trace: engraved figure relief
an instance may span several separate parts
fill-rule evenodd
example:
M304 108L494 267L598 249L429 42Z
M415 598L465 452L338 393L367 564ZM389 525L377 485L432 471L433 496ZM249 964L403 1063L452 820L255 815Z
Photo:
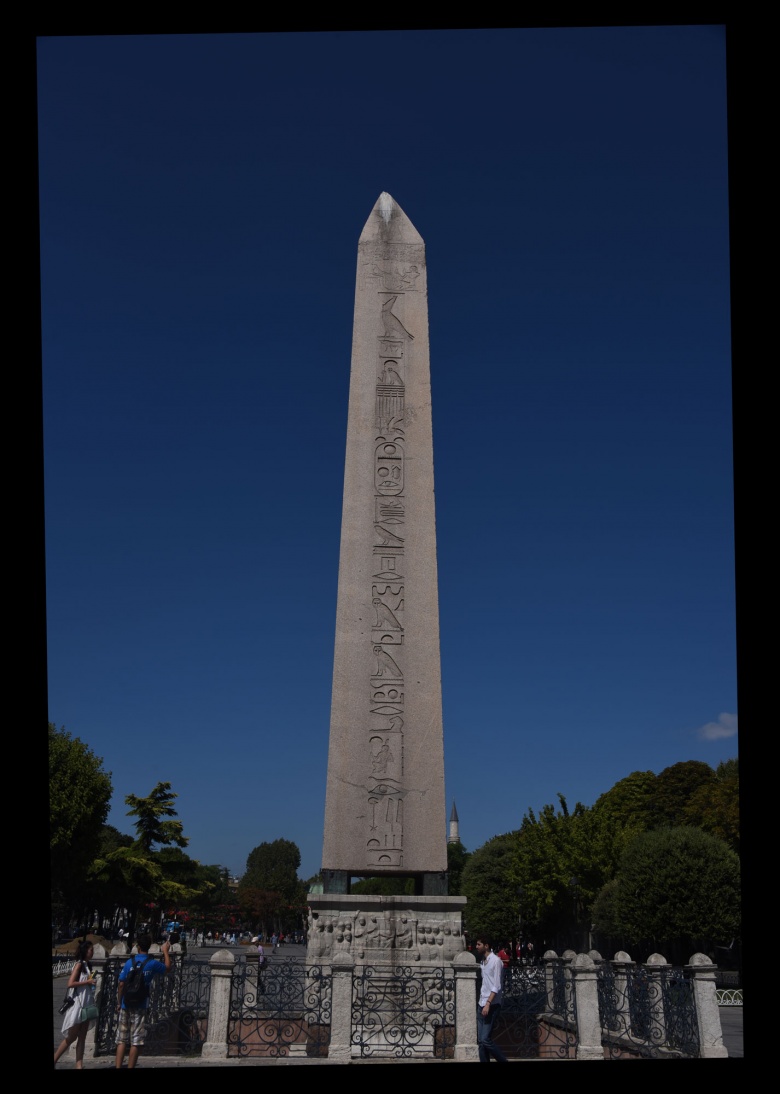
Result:
M414 243L391 243L379 241L368 242L359 247L360 259L361 287L381 287L389 291L424 291L425 282L423 277L425 258L424 247Z
M369 736L369 750L371 770L369 777L368 791L372 798L403 794L401 779L403 775L403 718L396 715L389 718L390 724L388 728L370 731ZM370 812L372 828L376 823L378 814L373 808ZM392 818L393 822L401 820L401 814L397 809ZM385 820L391 815L386 812Z
M386 738L380 745L376 752L372 753L371 761L372 771L372 775L377 776L385 777L387 774L388 763L392 763L395 758L390 747L389 738Z
M461 924L456 918L453 917L446 920L443 927L444 941L444 960L451 960L460 953L465 950L465 941L462 935Z
M376 615L375 624L375 628L382 628L389 627L390 629L401 630L402 626L394 614L386 604L376 595L372 601Z
M381 317L386 338L407 338L413 341L414 337L404 326L402 322L393 312L393 307L398 298L398 294L394 294L387 299L382 305Z
M410 912L402 912L396 919L395 949L401 952L399 956L404 960L420 961L420 953L416 946L416 934L417 924Z
M381 373L377 380L378 384L391 387L399 387L403 388L404 384L397 370L398 361L394 360L388 360L383 363L383 368Z
M420 270L417 265L395 266L390 269L382 269L376 263L368 262L364 264L364 277L374 279L386 290L403 290L408 291L414 289L415 284L420 276Z
M378 542L378 545L385 547L389 545L398 546L402 546L404 542L404 538L392 532L383 525L375 524L375 531Z
M358 912L355 921L353 936L354 937L355 953L358 958L365 958L367 950L377 949L379 945L379 926L376 914Z
M347 919L341 919L334 925L333 934L333 953L350 953L352 944L352 921Z
M379 645L374 645L373 651L377 659L376 669L374 673L374 677L381 677L387 675L400 678L404 674L392 657Z
M333 929L333 923L314 912L309 935L310 940L308 949L314 959L329 958L331 952Z
M376 594L378 587L374 585L372 603L375 615L372 637L375 644L403 645L403 626L395 612L403 610L403 596L391 598L396 601L395 611ZM385 586L385 590L393 587Z

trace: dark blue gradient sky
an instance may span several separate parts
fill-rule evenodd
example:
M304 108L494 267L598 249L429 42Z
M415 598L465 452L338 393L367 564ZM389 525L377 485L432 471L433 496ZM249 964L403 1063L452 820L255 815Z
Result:
M113 774L112 824L129 832L124 796L170 780L193 857L240 872L253 846L282 836L299 843L304 878L320 866L357 238L381 190L391 193L426 240L428 264L447 798L457 800L462 840L471 850L561 794L588 805L625 775L694 758L716 764L737 753L725 41L722 26L49 37L38 41L49 694L50 719L88 742Z

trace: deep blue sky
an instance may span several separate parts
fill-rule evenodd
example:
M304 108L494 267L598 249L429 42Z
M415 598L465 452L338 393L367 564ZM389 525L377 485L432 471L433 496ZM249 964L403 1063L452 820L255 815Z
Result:
M697 758L712 765L737 754L725 44L722 26L53 37L38 40L49 714L101 755L115 785L110 823L130 832L124 797L170 780L193 857L241 872L253 846L282 836L300 845L304 878L320 867L357 238L381 190L391 192L426 241L428 261L447 801L457 800L462 840L471 850L561 794L589 805L628 773Z

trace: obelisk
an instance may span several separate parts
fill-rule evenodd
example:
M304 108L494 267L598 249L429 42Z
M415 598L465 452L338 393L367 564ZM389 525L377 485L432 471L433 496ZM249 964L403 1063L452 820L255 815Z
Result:
M426 265L424 242L406 215L389 194L381 193L359 238L355 300L323 853L324 893L347 893L351 876L413 875L417 894L446 894L446 826Z

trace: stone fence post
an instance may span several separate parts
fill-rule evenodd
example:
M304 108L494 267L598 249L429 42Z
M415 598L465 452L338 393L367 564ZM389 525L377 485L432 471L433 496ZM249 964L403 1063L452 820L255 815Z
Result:
M563 981L563 962L554 950L546 950L543 957L545 976L546 1008L548 1013L554 1013L559 1009L563 1015L565 1011Z
M347 1062L351 1059L352 987L353 974L355 965L354 959L349 954L339 953L334 956L331 967L332 984L331 989L331 1036L327 1059Z
M669 967L667 961L662 955L655 953L650 955L644 966L648 974L648 981L649 1015L650 1025L645 1035L652 1045L666 1045L666 1020L663 1003L663 989L665 970Z
M610 963L614 973L615 1007L619 1030L629 1031L631 1022L628 988L629 970L635 964L626 951L618 951Z
M104 969L106 962L106 950L101 944L95 943L93 949L93 957L92 962L93 974L96 974L97 982L96 992L99 992L98 1001L100 1009L111 1004L105 997L102 989ZM98 1022L93 1022L90 1026L85 1043L84 1059L94 1059L96 1049L95 1040Z
M455 1060L472 1061L478 1060L477 1025L477 999L476 990L477 968L476 958L471 953L464 951L456 956L453 961L456 990L456 1031Z
M206 1040L202 1047L202 1058L208 1059L226 1058L231 992L231 979L236 960L233 954L228 949L218 949L209 960L211 976L210 999Z
M581 1060L605 1059L601 1041L601 1027L598 1000L597 968L593 959L587 954L582 953L575 956L570 964L570 972L577 1029L577 1040L576 1059Z
M717 968L705 954L697 953L692 956L686 969L690 974L693 984L693 992L697 1018L699 1041L700 1058L728 1058L728 1051L723 1043L720 1015L717 1001L715 972Z

